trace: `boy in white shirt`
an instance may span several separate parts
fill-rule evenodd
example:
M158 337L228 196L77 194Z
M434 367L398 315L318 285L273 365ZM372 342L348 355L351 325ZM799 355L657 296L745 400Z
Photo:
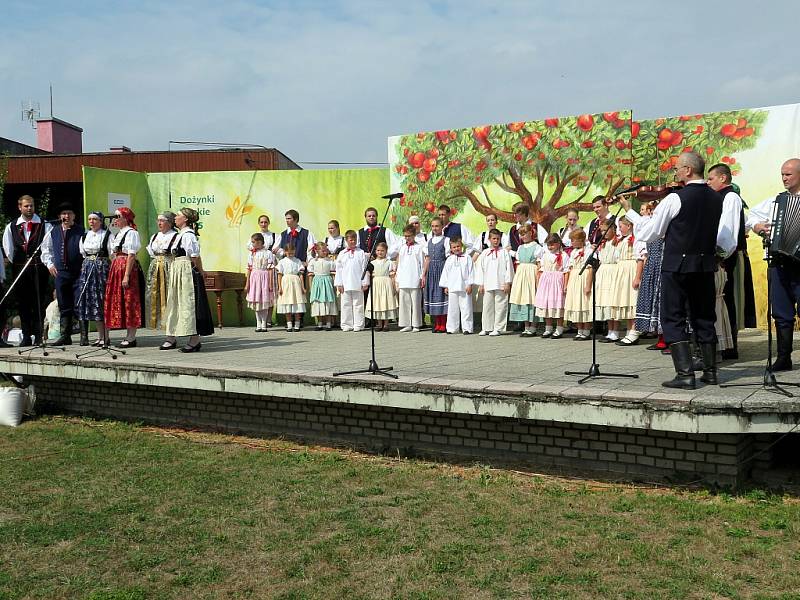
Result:
M422 305L422 290L424 283L423 275L424 257L424 250L422 244L416 242L416 228L411 224L405 227L403 231L404 243L397 249L397 265L395 277L395 283L399 296L399 305L398 324L401 332L419 332L423 322Z
M471 334L473 326L472 292L473 282L473 260L463 252L463 241L459 238L455 238L450 241L450 255L446 260L439 284L448 296L448 305L446 329L448 334L457 332L460 324L463 334Z
M475 282L479 286L479 292L483 294L482 329L479 335L499 336L505 330L508 313L508 297L513 277L513 264L510 252L501 247L502 234L499 230L494 229L489 232L490 247L482 252L476 264Z
M369 288L369 275L365 272L369 261L369 256L358 247L358 237L356 231L348 230L345 235L346 248L339 253L336 260L336 270L334 283L341 297L341 314L340 321L342 331L362 331L364 327L365 316L364 311L364 292Z

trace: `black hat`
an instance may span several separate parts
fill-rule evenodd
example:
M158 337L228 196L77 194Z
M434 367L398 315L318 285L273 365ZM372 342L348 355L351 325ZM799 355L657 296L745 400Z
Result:
M75 212L74 208L70 202L63 202L58 206L57 211L59 215L62 212L68 211Z

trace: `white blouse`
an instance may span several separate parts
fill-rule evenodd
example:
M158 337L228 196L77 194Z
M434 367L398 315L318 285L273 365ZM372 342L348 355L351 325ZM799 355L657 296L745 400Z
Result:
M147 246L148 254L152 257L166 253L167 249L174 237L178 235L177 231L170 230L165 233L158 231L151 239Z
M120 241L124 239L120 252L123 254L136 254L141 248L141 243L140 236L138 231L128 226L121 228L114 238L114 242L113 245L115 252Z
M325 258L318 257L308 261L308 272L315 274L313 275L329 276L335 271L335 264L333 260L329 258L325 259Z
M179 238L175 242L172 249L182 248L188 257L200 257L200 248L198 239L194 231L188 227L184 227L178 232Z
M261 249L250 253L248 260L248 268L251 270L263 270L274 269L275 265L275 258L273 253L269 250L265 248Z
M286 275L299 275L303 268L303 264L297 257L283 257L278 263L277 269L279 273Z
M89 255L95 255L99 253L101 248L103 239L108 230L102 229L96 232L91 229L87 230L84 238L80 240L79 245L81 254L85 257ZM106 249L110 257L114 250L113 242L114 240L114 235L109 235Z

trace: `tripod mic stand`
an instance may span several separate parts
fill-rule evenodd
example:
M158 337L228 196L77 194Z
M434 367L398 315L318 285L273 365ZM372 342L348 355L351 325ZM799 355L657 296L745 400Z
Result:
M32 346L25 350L18 350L19 355L26 354L31 355L36 349L41 349L44 357L49 355L48 349L53 348L65 351L64 346L51 346L47 344L44 334L44 315L42 309L41 285L38 266L42 265L41 260L42 246L44 242L51 234L53 225L57 223L62 223L60 219L52 221L41 221L44 232L39 243L22 268L3 297L0 301L0 305L3 305L12 292L20 282L29 269L34 265L33 285L36 298L36 316L39 326L39 343ZM52 225L49 231L46 227L48 223ZM23 339L23 343L31 341Z
M769 233L763 236L762 243L765 250L764 259L767 265L767 332L768 336L767 355L767 361L761 383L744 383L722 384L719 388L759 386L764 390L773 393L778 393L788 397L795 397L792 393L785 389L786 386L800 387L800 384L788 382L778 381L775 376L773 370L772 343L773 339L772 332L772 302L770 270L773 258L771 251L772 231L775 220L775 212L777 208L777 203L773 204L773 216Z
M592 270L592 331L591 335L592 349L592 362L588 370L588 373L576 371L565 371L565 375L582 375L583 377L577 381L580 385L591 379L600 377L617 378L638 378L638 374L605 373L601 373L597 360L596 345L596 282L597 276L600 266L600 262L596 255L600 245L598 244L591 252L577 276L580 277L587 268L591 266Z
M121 354L125 355L126 351L122 349L117 349L112 347L106 343L106 339L105 336L101 344L102 345L82 353L76 353L75 358L79 359L86 356L100 352L103 352L111 356L112 359L117 360L117 354ZM98 258L91 261L91 265L82 289L75 304L76 308L80 306L92 277L95 275L96 267ZM107 335L107 329L104 335Z
M333 376L337 376L363 373L378 374L391 378L398 379L398 375L387 372L393 370L392 366L380 368L376 358L375 331L374 290L370 289L369 297L370 299L370 310L372 317L370 321L371 347L371 358L367 369L365 369L333 373ZM369 239L368 251L368 262L362 274L362 280L368 271L373 270L370 261L377 237L377 234L374 239ZM384 224L393 200L391 196L378 229L378 233L384 228ZM370 278L370 288L372 288L372 275Z

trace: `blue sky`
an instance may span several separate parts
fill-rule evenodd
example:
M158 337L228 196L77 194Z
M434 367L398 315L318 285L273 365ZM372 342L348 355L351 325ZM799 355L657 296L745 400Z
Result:
M368 2L364 0L273 2L238 0L223 2L24 2L4 0L0 25L0 136L34 144L34 133L19 117L20 101L39 100L44 117L49 114L48 84L54 84L55 116L84 127L84 150L97 152L122 143L136 150L166 149L171 138L262 144L279 148L296 161L385 162L387 136L401 133L630 108L638 118L800 102L800 72L797 59L798 8L796 2L690 1L449 1Z

